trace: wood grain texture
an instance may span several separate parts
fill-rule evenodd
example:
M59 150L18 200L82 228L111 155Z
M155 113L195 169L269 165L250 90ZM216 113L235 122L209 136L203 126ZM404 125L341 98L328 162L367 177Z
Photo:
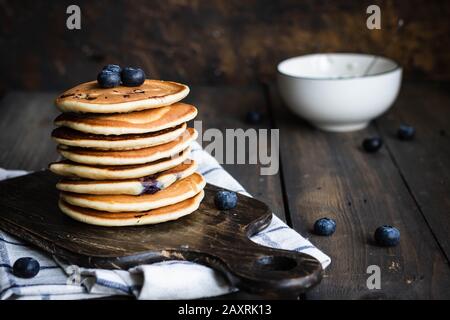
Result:
M0 91L15 89L65 89L77 83L94 79L99 69L107 63L142 66L151 78L180 80L189 84L246 83L273 79L277 62L288 57L307 53L336 51L381 53L398 61L404 67L406 79L450 79L450 64L447 57L450 47L448 36L450 29L447 19L450 14L450 3L446 1L427 1L423 0L405 1L346 1L284 0L280 1L262 0L225 0L113 1L100 0L96 1L77 0L82 12L81 30L70 31L66 27L66 9L71 1L0 1L0 46L7 49L0 53L0 69L4 75L0 81ZM366 26L366 8L373 3L380 5L382 16L382 30L368 30ZM395 30L400 19L405 23L397 36Z
M386 149L381 149L377 154L368 154L362 151L360 147L362 140L377 133L373 126L365 130L352 133L329 134L315 129L290 113L279 100L276 90L271 90L276 124L281 130L280 152L283 165L283 179L286 189L290 215L295 229L299 231L325 252L331 255L332 264L326 271L322 284L306 295L308 299L416 299L449 298L450 271L448 264L423 217ZM399 246L392 248L377 247L373 242L373 234L377 226L388 224L396 226L401 231L401 240ZM337 232L330 237L315 236L310 230L317 218L328 217L335 219L337 223ZM369 290L366 285L366 281L369 276L366 272L368 265L378 265L381 269L381 290Z
M57 206L58 193L54 186L59 178L49 171L40 171L32 174L0 182L0 228L44 250L65 260L69 263L91 268L128 269L137 265L167 260L182 260L191 261L209 266L223 273L232 285L249 292L271 295L284 294L296 295L320 282L322 269L319 261L303 253L264 247L256 244L248 237L269 226L272 214L265 204L252 198L239 195L238 204L234 209L223 211L216 209L213 201L215 193L219 188L209 185L205 189L205 197L199 209L189 215L172 222L144 226L107 228L84 224L71 219L60 212Z
M55 96L53 93L33 93L15 92L6 96L0 103L0 167L6 169L37 170L47 167L48 163L55 161L58 157L55 144L50 137L51 132L54 127L53 120L59 112L56 109L53 103Z
M411 84L405 84L402 89L398 102L391 112L377 121L377 126L384 138L389 151L398 169L409 189L426 221L429 225L446 255L448 261L450 258L450 147L450 97L448 84L435 85ZM410 124L416 128L416 138L411 141L401 141L396 137L397 130L401 123Z

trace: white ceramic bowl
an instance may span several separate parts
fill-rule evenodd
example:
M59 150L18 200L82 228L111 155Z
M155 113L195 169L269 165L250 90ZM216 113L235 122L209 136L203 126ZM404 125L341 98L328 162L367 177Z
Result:
M278 85L282 98L292 111L312 123L319 128L328 131L351 131L365 128L371 120L381 115L393 104L399 92L402 74L402 70L397 63L387 58L365 54L339 53L329 53L327 54L314 54L296 57L282 61L278 66Z

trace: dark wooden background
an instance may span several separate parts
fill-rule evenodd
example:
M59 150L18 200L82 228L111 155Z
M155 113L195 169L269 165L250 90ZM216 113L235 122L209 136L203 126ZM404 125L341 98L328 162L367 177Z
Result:
M110 1L44 1L26 0L16 1L0 0L0 71L0 94L13 89L63 89L81 81L93 79L101 65L113 62L143 67L150 77L182 81L189 84L244 84L273 79L277 62L287 57L314 52L351 51L383 54L396 60L404 67L406 79L450 80L450 63L448 58L450 26L447 19L450 15L450 2L421 0L405 1L370 1L266 0L228 0ZM66 7L71 4L78 4L82 11L82 30L69 31L66 27ZM368 30L366 26L366 7L371 4L379 4L382 15L382 30ZM396 33L398 20L403 19L404 26Z

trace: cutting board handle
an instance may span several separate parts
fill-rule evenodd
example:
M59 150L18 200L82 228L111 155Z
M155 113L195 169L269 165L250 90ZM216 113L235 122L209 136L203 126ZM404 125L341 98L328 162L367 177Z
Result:
M247 238L240 240L247 242L236 249L236 244L228 250L221 250L213 255L221 262L221 266L214 266L220 269L225 273L232 284L238 288L248 292L263 294L290 295L301 293L310 287L320 282L322 275L322 267L319 261L312 256L299 252L272 248L259 245ZM237 251L243 251L238 256Z

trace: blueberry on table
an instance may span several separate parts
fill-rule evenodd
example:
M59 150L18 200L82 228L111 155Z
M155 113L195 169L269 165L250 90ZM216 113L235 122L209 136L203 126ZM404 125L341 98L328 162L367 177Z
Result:
M335 232L336 228L336 223L333 219L329 218L322 218L317 220L314 224L314 233L318 235L327 236L331 235Z
M256 111L250 111L246 114L246 118L245 119L247 123L252 124L258 124L260 123L262 119L262 115L260 112Z
M381 246L395 246L399 243L400 239L400 231L396 228L388 225L384 225L377 228L374 235L374 238L377 244Z
M372 138L367 138L363 140L362 146L365 151L371 153L375 152L379 150L383 144L383 142L381 138L379 137L370 137Z
M144 72L142 69L129 67L126 67L122 69L121 75L122 83L125 86L129 86L131 87L135 86L139 86L144 83L146 77Z
M231 191L222 190L217 192L214 198L214 202L216 207L221 210L225 210L232 209L236 207L238 198L236 193L232 191Z
M39 272L40 270L40 265L38 261L33 258L29 257L22 257L15 261L14 265L13 266L13 274L18 277L23 278L32 278L36 276Z
M399 139L404 140L412 140L415 134L415 128L411 126L405 124L401 124L397 132L397 135Z
M119 73L108 70L103 70L98 74L97 79L97 81L100 87L105 88L112 88L120 85L121 78Z
M113 72L118 73L120 74L122 70L120 66L118 65L113 64L109 64L105 66L104 65L103 70L108 70Z

